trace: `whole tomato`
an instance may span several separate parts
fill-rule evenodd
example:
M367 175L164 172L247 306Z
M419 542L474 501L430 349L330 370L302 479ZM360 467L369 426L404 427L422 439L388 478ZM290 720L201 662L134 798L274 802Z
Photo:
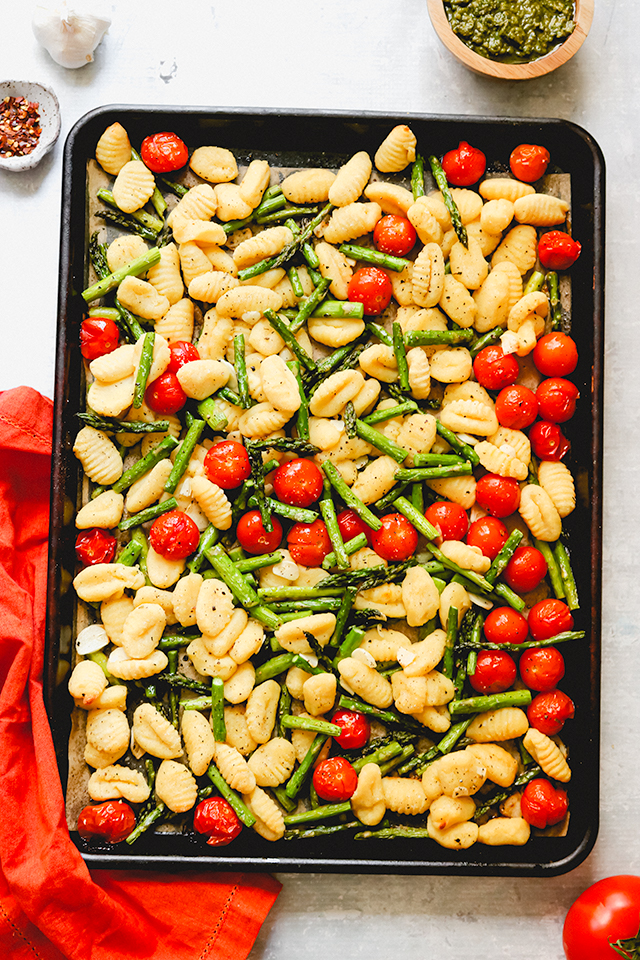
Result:
M226 800L221 797L210 797L199 803L194 814L194 828L197 833L205 835L207 844L213 846L223 846L232 842L242 832L242 824L234 810Z
M263 525L260 512L257 508L247 512L241 517L237 525L236 536L241 547L247 552L253 555L259 555L263 553L269 553L279 548L283 535L283 527L276 516L271 515L272 531L267 531Z
M478 480L476 487L476 499L479 506L493 516L500 518L506 517L513 513L518 508L520 501L520 487L517 481L512 478L503 477L493 474L487 473Z
M373 531L358 515L353 509L346 509L337 515L338 524L342 538L345 543L355 537L360 533L364 533L370 543L370 537Z
M550 155L548 150L542 146L529 144L519 144L512 152L510 156L510 167L514 177L526 183L532 183L543 176L550 161Z
M78 831L83 840L101 840L113 844L123 841L133 830L136 824L136 818L131 806L122 800L110 800L94 806L87 806L81 812L78 819Z
M324 559L331 551L331 542L324 522L319 518L312 523L295 523L289 531L287 539L289 551L294 561L309 567L320 567Z
M374 228L373 241L376 248L381 252L394 256L403 257L410 252L416 243L417 235L415 229L409 220L405 217L389 214L380 219Z
M368 742L370 734L370 724L366 716L360 712L343 709L339 709L332 715L331 722L342 728L342 733L337 737L332 738L344 749L358 749L362 747Z
M538 692L546 692L554 689L563 677L565 672L564 657L556 647L547 647L545 648L531 648L523 652L518 665L521 678L527 687Z
M479 547L485 557L494 560L506 542L509 536L507 528L500 519L490 516L478 518L471 524L466 539L467 545Z
M543 380L538 387L536 395L540 415L544 421L556 423L563 423L570 419L575 412L576 402L579 396L578 388L570 381L563 378L555 377Z
M418 541L418 534L412 524L400 513L386 514L381 518L382 526L379 530L371 532L371 543L375 552L386 561L399 562L406 560L414 554Z
M503 426L516 430L522 430L534 423L538 413L538 401L535 393L525 386L520 384L513 384L502 389L495 402L495 410L499 423Z
M485 650L478 653L475 671L469 678L470 684L476 692L485 695L500 693L509 689L517 677L517 668L515 662L507 651L493 651Z
M184 167L188 160L188 149L185 144L175 133L167 132L160 132L143 139L140 153L143 161L150 170L157 173L164 173L174 171Z
M531 635L535 641L543 641L562 633L573 629L574 621L569 607L559 599L550 598L538 602L529 610L528 624Z
M522 545L516 548L505 569L504 576L507 583L512 589L520 593L524 593L535 589L545 577L547 572L547 564L541 552L535 547L528 545Z
M483 175L486 169L486 158L483 152L462 140L457 148L446 153L442 160L442 166L449 184L462 187L469 186L477 182Z
M76 556L81 563L86 566L102 563L111 563L115 557L117 545L116 538L107 531L100 528L93 528L79 533L76 539L75 546Z
M559 461L564 457L570 448L570 444L557 424L546 421L539 421L533 425L529 433L529 438L533 452L539 459Z
M176 374L166 370L148 386L145 393L145 400L148 406L155 412L162 415L171 415L176 413L186 404L187 396L181 386Z
M534 363L538 370L546 377L563 377L573 372L577 366L578 358L578 352L574 339L559 331L552 331L539 339L532 353Z
M178 370L186 364L200 359L200 355L197 347L188 341L173 341L169 346L171 357L167 370L172 373L177 374Z
M437 501L428 507L425 513L425 517L432 525L440 530L442 540L462 540L468 532L469 526L469 519L467 513L461 505L448 501Z
M522 816L526 821L540 830L564 820L568 807L566 791L555 787L547 780L540 778L531 781L526 786L521 800ZM582 960L587 960L583 956Z
M359 302L363 304L364 314L370 316L382 313L390 303L393 292L391 282L387 274L381 269L377 267L364 267L357 270L353 275L348 285L348 301L353 302Z
M543 234L538 243L538 257L544 269L555 271L568 269L576 262L581 252L581 244L566 233L558 230L553 230Z
M84 358L91 361L114 351L119 346L119 329L113 320L100 317L89 317L81 322L80 337L81 353Z
M566 960L615 960L614 947L620 947L630 957L636 956L640 945L640 877L632 875L618 875L600 880L586 889L571 906L565 919L563 931L563 946Z
M488 390L500 390L515 383L519 373L519 367L517 359L514 354L505 354L500 344L494 344L486 347L479 351L473 362L473 368L475 376L479 383Z
M276 469L273 479L274 490L278 499L283 503L302 508L306 508L317 501L323 491L323 476L320 470L312 460L301 458L297 458L283 464Z
M527 715L530 725L549 737L556 736L562 729L566 720L575 717L575 706L571 698L562 691L555 689L539 693L532 701L527 710Z
M348 800L354 793L358 784L358 773L345 757L337 756L322 761L316 766L313 775L313 786L320 798L331 802L342 802Z
M169 560L177 560L184 559L197 550L200 536L199 530L192 518L182 511L178 510L172 510L163 514L153 522L149 532L149 541L156 553Z
M204 470L208 479L224 490L237 488L251 475L251 468L248 453L242 444L232 440L222 440L211 447L204 459Z
M485 618L483 630L488 643L500 643L519 644L525 641L529 632L526 619L517 611L509 606L493 608Z

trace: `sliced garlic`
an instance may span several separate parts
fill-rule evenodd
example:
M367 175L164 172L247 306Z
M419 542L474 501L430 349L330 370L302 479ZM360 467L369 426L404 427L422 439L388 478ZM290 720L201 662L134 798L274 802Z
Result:
M101 624L93 624L84 628L78 635L75 643L76 651L79 655L84 656L99 651L109 644L109 639L105 629Z
M368 651L362 648L358 648L349 655L354 659L357 660L374 669L376 666L376 660Z
M285 559L273 566L272 570L274 574L287 580L293 582L298 579L300 572L297 564L291 560Z

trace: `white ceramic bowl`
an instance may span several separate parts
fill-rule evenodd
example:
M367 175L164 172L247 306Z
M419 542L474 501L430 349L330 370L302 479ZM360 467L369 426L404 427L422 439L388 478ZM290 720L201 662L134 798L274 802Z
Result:
M37 102L39 106L41 133L34 150L22 156L10 157L0 157L0 169L19 172L35 167L46 154L51 150L59 136L61 123L58 99L52 89L40 83L25 81L7 81L0 81L0 98L24 96L29 102Z

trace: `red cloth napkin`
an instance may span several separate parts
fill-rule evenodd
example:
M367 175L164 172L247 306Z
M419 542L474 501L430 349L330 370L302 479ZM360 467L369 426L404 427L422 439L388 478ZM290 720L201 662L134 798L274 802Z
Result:
M2 796L0 815L0 956L18 960L204 960L245 960L259 930L280 889L280 884L269 875L189 873L161 874L144 871L89 871L67 834L62 791L42 693L52 415L52 403L28 387L0 392L0 695L0 780Z

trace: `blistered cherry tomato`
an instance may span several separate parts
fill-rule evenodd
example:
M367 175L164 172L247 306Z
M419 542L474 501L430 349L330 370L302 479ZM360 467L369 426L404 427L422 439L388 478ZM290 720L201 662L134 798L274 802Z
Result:
M116 538L106 530L99 528L93 528L80 532L76 538L75 547L76 555L80 562L86 566L102 563L112 563L116 554L117 544Z
M556 647L548 647L544 648L533 648L524 651L520 658L519 665L520 677L527 687L538 692L547 692L555 688L564 675L565 667L563 655Z
M403 257L410 252L416 242L417 236L415 229L409 220L405 217L389 214L380 219L374 228L373 239L375 247L381 252L394 256Z
M198 528L192 518L182 511L178 510L172 510L160 516L153 522L149 532L149 541L154 550L163 557L170 560L177 560L184 559L196 551L199 543L200 535Z
M169 346L171 357L167 370L172 373L177 374L179 369L186 364L200 359L200 355L197 347L188 341L173 341Z
M382 313L390 303L393 292L391 282L388 276L381 268L371 266L358 269L354 274L348 284L348 300L352 302L359 302L363 304L365 315L371 316Z
M502 643L519 644L525 641L529 632L526 618L511 607L506 606L491 609L484 622L484 633L488 643Z
M538 245L538 256L542 265L545 269L555 271L568 269L575 263L581 253L581 244L566 233L555 229L544 234L540 239Z
M276 469L273 479L274 490L277 497L281 502L297 507L306 508L317 501L323 489L323 475L315 463L310 459L297 458L283 464Z
M549 737L556 736L562 729L566 720L575 717L575 705L569 696L557 689L548 691L539 693L532 701L527 710L527 715L530 725Z
M273 552L279 547L283 536L283 531L281 523L275 515L271 515L272 531L268 531L264 528L259 510L255 509L247 512L241 517L237 525L236 536L241 547L247 552L254 555Z
M547 564L542 553L535 547L528 545L521 545L515 550L504 571L504 577L508 585L517 592L525 593L535 589L544 578L547 572Z
M351 798L357 788L358 780L358 775L350 762L341 756L337 756L320 762L316 767L313 774L313 785L319 798L334 802L343 802Z
M519 373L519 366L515 354L505 354L500 343L484 347L476 356L473 362L473 368L475 376L479 383L488 390L500 390L515 383Z
M251 468L248 454L244 446L236 441L228 440L222 440L211 447L204 459L204 470L208 479L224 490L236 488L249 478L251 472Z
M449 184L462 187L469 186L477 182L483 175L486 169L486 158L483 152L462 140L457 148L446 153L442 160L442 166Z
M363 532L370 543L370 537L373 531L352 509L346 509L337 515L338 524L342 538L345 543Z
M529 631L535 641L546 640L559 634L573 629L574 619L568 606L559 599L550 598L538 602L531 608L528 618Z
M370 735L370 724L365 715L359 712L339 708L332 717L331 722L341 727L342 733L337 737L332 738L344 749L359 749L367 743Z
M175 133L167 132L159 132L144 139L142 143L140 153L143 161L150 170L157 173L164 173L174 171L183 168L188 160L188 149L185 144Z
M520 384L514 384L504 388L499 394L495 403L495 410L499 423L503 426L516 430L521 430L533 424L538 414L538 401L535 393L525 386Z
M578 358L578 352L574 339L559 331L552 331L539 339L532 353L532 357L537 368L546 377L563 377L573 372L577 366Z
M187 396L180 384L176 374L167 370L149 385L145 393L145 400L147 404L154 412L164 415L171 415L176 413L186 404Z
M526 183L533 183L544 175L550 160L549 150L541 146L529 144L521 144L512 151L510 158L510 167L514 177Z
M498 475L488 473L479 479L476 486L476 500L479 506L493 516L501 518L511 515L518 508L520 501L520 488L518 483L515 479L502 477Z
M82 321L80 329L80 337L81 353L84 358L91 361L114 351L119 346L119 329L113 320L100 317L90 317Z
M507 528L498 517L487 516L478 519L471 523L466 539L467 545L479 547L484 556L492 560L496 557L506 542L509 536Z
M133 830L136 824L136 818L131 806L122 800L110 800L94 806L87 806L81 812L78 819L78 831L83 840L95 839L114 844L123 841Z
M220 797L210 797L199 803L194 814L194 828L196 832L207 837L207 844L213 846L223 846L232 842L242 832L242 824L234 810L226 800Z
M512 686L517 674L516 663L507 651L494 651L484 650L478 654L475 672L469 678L470 683L474 690L483 695L499 693L506 691Z
M540 416L543 420L555 423L563 423L570 419L574 414L579 393L577 387L569 380L555 377L544 380L540 383L536 392Z
M386 561L399 562L406 560L413 555L417 546L418 538L417 532L411 523L400 513L386 515L381 518L382 526L379 530L372 532L371 543L374 551Z
M529 433L529 438L534 455L542 460L549 460L560 461L566 454L570 448L570 444L557 424L544 421L539 421L533 425Z
M526 785L521 800L522 816L530 825L539 829L543 829L558 823L564 819L568 809L567 795L565 791L555 787L547 779L537 778Z
M463 507L458 504L448 501L437 501L428 507L425 513L426 519L435 527L440 528L442 541L451 540L462 540L466 535L469 528L469 518Z
M311 567L319 567L332 548L329 536L324 522L319 518L310 524L304 523L296 523L289 531L287 539L289 551L293 560L298 563Z

